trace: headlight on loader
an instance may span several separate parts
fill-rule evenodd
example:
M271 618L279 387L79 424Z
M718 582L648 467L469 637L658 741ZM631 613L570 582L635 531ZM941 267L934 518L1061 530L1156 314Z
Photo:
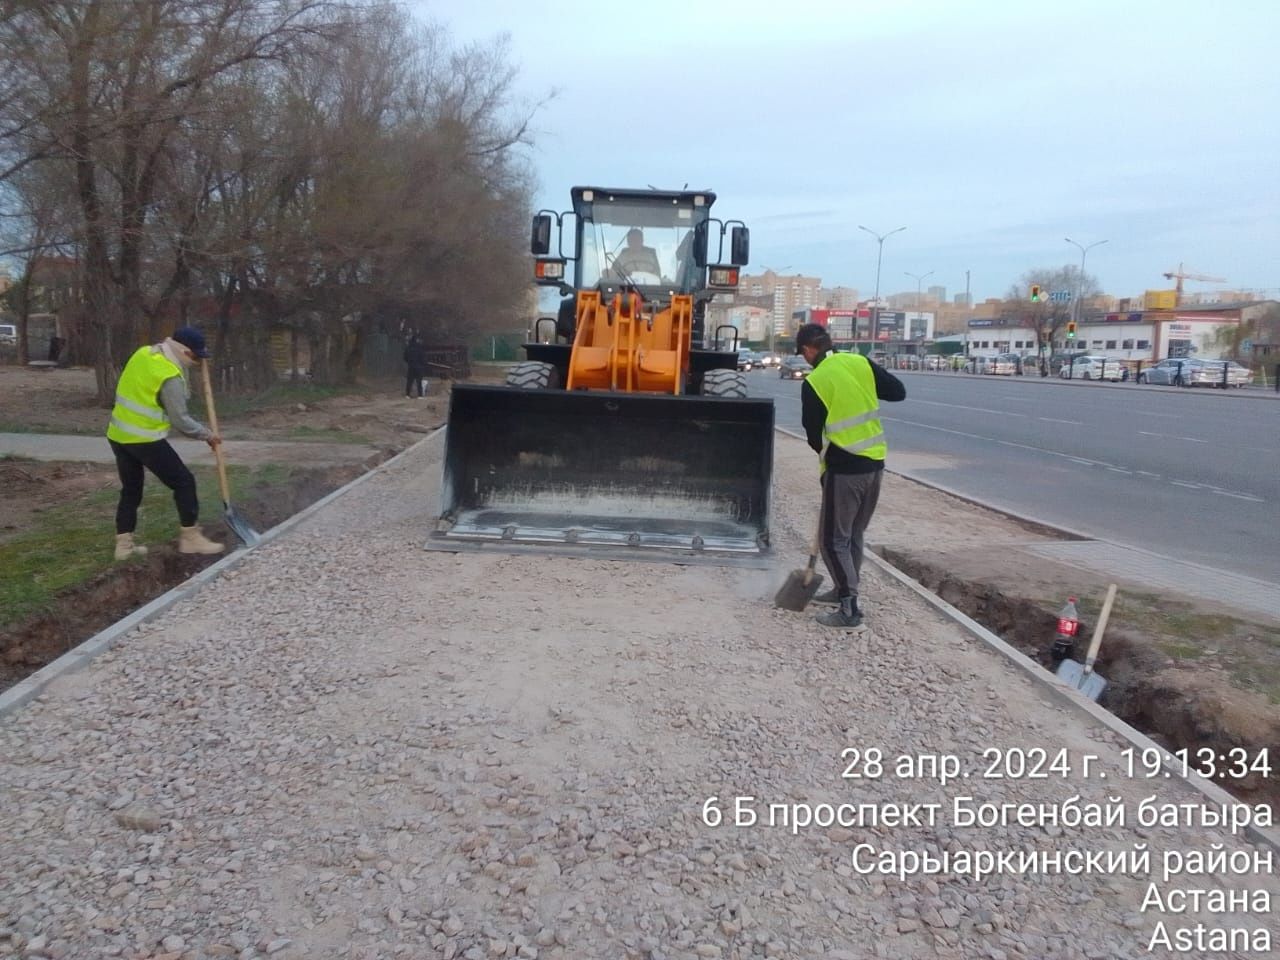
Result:
M565 261L558 259L538 259L535 263L535 281L553 281L558 282L564 279L565 271Z
M737 288L739 280L739 269L731 266L711 266L709 270L708 286L719 288Z

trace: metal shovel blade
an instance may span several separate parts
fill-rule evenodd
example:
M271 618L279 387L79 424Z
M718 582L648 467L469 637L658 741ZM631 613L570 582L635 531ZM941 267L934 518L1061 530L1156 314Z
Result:
M235 510L229 503L224 503L224 519L230 529L246 546L253 546L260 541L261 535L241 516Z
M1074 660L1064 660L1058 667L1057 676L1067 685L1078 690L1092 700L1097 701L1104 690L1107 682L1100 674L1093 672L1085 673L1084 665Z

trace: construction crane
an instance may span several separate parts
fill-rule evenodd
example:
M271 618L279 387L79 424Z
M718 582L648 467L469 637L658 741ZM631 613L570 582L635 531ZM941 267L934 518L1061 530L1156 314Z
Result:
M1186 272L1183 264L1180 263L1177 270L1163 273L1164 278L1176 280L1175 293L1175 304L1181 307L1183 296L1183 280L1188 279L1197 281L1217 283L1226 283L1226 279L1190 272Z

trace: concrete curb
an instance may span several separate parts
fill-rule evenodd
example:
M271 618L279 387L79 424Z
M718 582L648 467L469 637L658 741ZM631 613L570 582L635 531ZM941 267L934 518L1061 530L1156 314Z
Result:
M1037 663L982 625L868 548L863 553L877 568L925 600L929 605L1014 666L1059 705L1074 710L1119 736L1139 750L1154 749L1159 751L1165 770L1202 794L1208 802L1216 806L1238 804L1242 802L1214 783L1196 774L1183 775L1180 763L1166 750L1142 733L1099 705L1064 685ZM908 476L907 478L979 506L1024 522L1056 530L1051 524L984 504L929 482ZM1276 852L1280 852L1280 831L1249 827L1243 833L1249 840L1266 845ZM785 428L775 427L778 432L800 440L805 438ZM1070 535L1070 539L1080 540L1079 535Z
M1192 561L1160 554L1142 547L1101 536L1081 533L1063 528L1050 521L1017 511L965 493L932 479L927 479L913 471L887 466L886 471L947 495L963 502L1009 518L1017 522L1045 530L1065 541L1101 543L1148 556L1156 560L1178 563L1194 569L1223 574L1245 581L1259 589L1268 591L1277 589L1277 584L1244 574L1210 567ZM804 442L805 437L787 428L775 427L777 431Z
M1158 749L1165 771L1199 792L1213 806L1234 806L1242 802L1211 781L1193 773L1184 776L1179 761L1152 740L1102 707L1060 682L1037 663L869 549L863 555L883 572L917 594L936 610L1009 662L1060 705L1077 712L1122 738L1139 750ZM1280 832L1251 826L1242 831L1246 838L1280 853Z
M194 594L208 583L237 566L256 549L282 536L346 493L388 468L424 444L438 437L446 429L442 425L405 449L263 533L259 542L253 546L236 550L117 622L109 626L39 670L0 693L0 719L12 715L38 696L55 680L83 668L99 655L115 646L134 627L154 619L182 600Z

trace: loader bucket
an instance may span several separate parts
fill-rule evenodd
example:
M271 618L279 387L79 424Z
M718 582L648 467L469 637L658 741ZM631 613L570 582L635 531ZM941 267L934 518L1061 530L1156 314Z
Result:
M502 386L454 385L448 421L440 528L427 547L453 550L464 544L537 547L547 551L636 558L649 554L677 554L710 560L759 559L767 552L774 413L772 400L691 397L595 391L523 390Z

